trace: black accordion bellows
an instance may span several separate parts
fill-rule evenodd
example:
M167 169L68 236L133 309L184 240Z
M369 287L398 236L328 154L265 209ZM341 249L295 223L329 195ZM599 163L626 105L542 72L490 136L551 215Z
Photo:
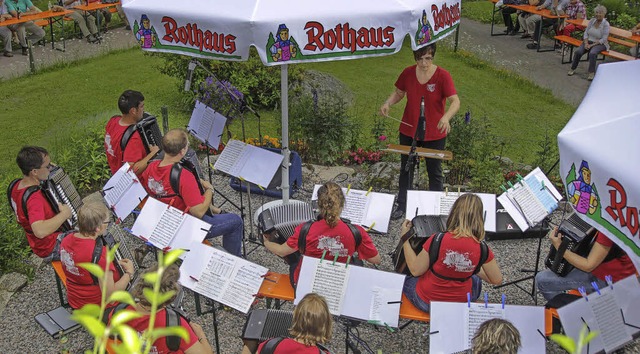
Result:
M77 224L78 218L77 212L83 203L81 198L69 177L60 166L54 166L49 175L48 179L42 182L41 187L42 191L55 213L59 213L60 211L58 203L64 204L70 207L72 215L72 217L64 222L60 227L60 231L69 231L74 229Z
M162 138L163 136L158 124L156 117L149 114L145 112L143 118L136 125L137 130L141 136L147 154L150 153L150 147L155 145L159 147L162 152Z
M577 214L573 213L568 217L562 221L558 228L558 232L562 233L562 243L557 249L551 244L549 253L545 261L546 267L563 278L565 276L575 268L564 257L564 253L569 250L581 256L586 257L592 248L596 233L596 229L592 227L581 219Z

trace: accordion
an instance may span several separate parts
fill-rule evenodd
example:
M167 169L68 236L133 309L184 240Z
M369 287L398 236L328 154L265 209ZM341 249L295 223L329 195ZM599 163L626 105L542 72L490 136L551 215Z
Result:
M252 311L248 316L242 332L243 333L242 338L245 340L255 340L261 342L276 337L289 337L289 328L291 327L293 319L293 312L289 311L269 309L257 309Z
M574 267L564 257L564 253L568 250L586 258L591 250L596 233L596 229L592 227L581 219L577 214L572 213L569 217L562 221L558 228L558 232L562 233L562 242L557 249L551 244L549 253L545 261L545 265L552 271L562 277L566 276Z
M136 129L141 136L147 154L150 153L150 147L155 145L159 147L162 151L162 138L163 136L158 124L156 117L149 114L145 112L143 118L136 125Z
M78 219L77 212L82 205L83 204L82 199L75 188L69 177L60 166L54 166L47 179L41 183L41 189L47 200L55 213L60 213L58 203L64 204L70 207L72 215L71 218L66 220L60 227L60 231L69 231L74 229L77 224Z
M270 234L275 236L274 242L280 244L284 244L294 233L296 227L305 222L316 219L316 215L310 204L298 201L274 206L265 209L261 211L257 218L258 228L261 234ZM289 264L296 262L299 257L299 253L294 253L283 258Z
M184 156L179 163L182 167L188 170L196 177L196 181L200 190L201 194L204 194L205 190L200 181L201 179L205 180L205 176L200 165L196 152L192 149L189 148L187 152Z
M121 277L125 273L124 269L120 265L118 261L123 259L127 259L131 260L133 264L134 270L137 273L139 269L139 265L137 264L133 255L125 242L124 243L125 234L124 230L120 227L112 223L109 226L106 232L102 237L105 245L111 250L116 244L119 244L115 254L115 260L114 264Z
M392 261L396 272L404 274L411 275L408 267L407 266L403 248L404 243L409 240L411 247L417 254L421 252L424 244L431 235L446 231L446 220L447 216L433 215L417 215L412 221L412 229L400 238L398 245L392 255Z

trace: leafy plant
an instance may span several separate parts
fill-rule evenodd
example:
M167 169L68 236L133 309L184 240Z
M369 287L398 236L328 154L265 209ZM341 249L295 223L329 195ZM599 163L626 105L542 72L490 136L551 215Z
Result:
M574 339L568 336L560 334L552 334L550 337L551 340L557 343L570 354L578 354L582 353L583 346L584 347L600 333L597 331L589 332L587 333L588 330L586 324L581 329L577 343Z
M166 293L160 293L160 285L163 274L167 267L175 262L184 250L177 249L164 254L158 251L158 271L146 273L143 280L148 284L153 284L153 290L145 288L143 292L145 297L151 304L149 326L139 338L137 331L125 323L144 316L136 311L128 310L122 310L113 315L107 326L102 320L107 303L117 302L135 305L134 299L127 291L115 291L107 299L106 294L106 287L102 287L102 299L100 305L88 304L73 312L72 319L81 324L95 339L93 350L88 350L84 353L105 353L108 339L112 335L118 335L122 343L112 346L116 353L149 353L153 344L157 339L171 335L178 336L185 340L189 340L189 334L185 329L179 326L160 328L154 328L158 304L166 303L176 292L170 291ZM99 265L92 263L83 263L78 264L95 276L102 279L105 284L110 272L105 272ZM113 261L117 246L107 252L107 269Z
M3 254L0 258L0 276L11 271L16 271L24 274L31 278L33 277L34 271L33 267L28 261L31 251L24 233L24 231L16 221L16 217L14 212L5 199L4 202L0 202L0 254ZM4 177L0 176L0 184L6 188L13 178Z

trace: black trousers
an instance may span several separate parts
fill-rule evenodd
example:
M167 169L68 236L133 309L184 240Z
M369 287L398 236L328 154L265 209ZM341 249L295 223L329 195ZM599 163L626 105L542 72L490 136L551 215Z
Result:
M442 160L426 158L427 171L430 191L442 191L443 189L444 178L442 168ZM397 202L400 208L404 209L406 205L406 198L408 186L408 180L409 172L404 170L408 160L408 155L401 155L401 167L399 179L399 190ZM446 137L439 140L431 141L418 141L417 146L431 149L442 150L445 148L446 141ZM412 138L400 133L399 136L399 144L404 145L411 146Z

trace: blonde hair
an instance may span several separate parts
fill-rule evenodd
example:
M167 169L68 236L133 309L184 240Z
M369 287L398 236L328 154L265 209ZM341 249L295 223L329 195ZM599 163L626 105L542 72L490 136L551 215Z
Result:
M162 304L158 304L158 309L162 308L173 301L180 290L180 286L178 282L180 275L179 267L175 264L172 264L164 270L160 284L160 293L166 293L172 290L175 291L175 295ZM158 271L158 267L157 263L149 268L142 276L131 291L132 296L141 304L146 307L150 307L151 305L150 301L144 296L144 288L153 289L153 284L147 284L144 280L144 274Z
M90 202L92 203L83 204L78 211L78 231L84 235L93 236L96 234L96 230L101 226L106 218L108 218L110 213L108 209L103 203L97 202Z
M454 236L454 238L465 237L475 237L479 242L483 240L485 236L483 214L483 205L481 200L476 194L468 193L459 197L455 202L452 208L447 221L447 231L451 232Z
M317 195L318 195L318 206L320 210L320 215L331 228L335 227L340 219L340 215L345 203L345 198L341 188L339 185L333 182L327 182L319 188Z
M333 320L324 297L315 293L308 293L303 298L293 311L293 322L289 332L294 339L301 341L308 346L314 346L318 343L325 343L331 340Z
M521 346L521 338L518 329L508 321L499 318L495 318L482 323L479 327L472 340L472 354L516 354Z

